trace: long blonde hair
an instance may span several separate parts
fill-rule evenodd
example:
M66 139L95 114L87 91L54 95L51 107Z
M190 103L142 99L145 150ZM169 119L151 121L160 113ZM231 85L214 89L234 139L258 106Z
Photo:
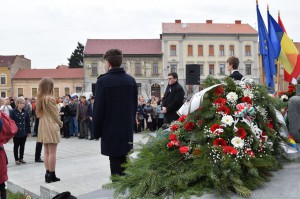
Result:
M39 84L37 97L36 106L36 111L37 117L39 117L43 115L43 111L44 111L42 107L42 102L45 97L46 96L53 95L53 93L54 83L52 79L47 77L43 77L45 78L42 78Z

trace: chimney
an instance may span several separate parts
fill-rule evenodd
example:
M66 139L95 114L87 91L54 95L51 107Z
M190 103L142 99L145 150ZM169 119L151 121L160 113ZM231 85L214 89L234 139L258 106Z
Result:
M207 25L208 24L212 24L213 22L213 20L206 20Z
M241 24L241 20L235 20L235 24Z
M175 23L181 23L181 21L182 20L179 19L175 20Z

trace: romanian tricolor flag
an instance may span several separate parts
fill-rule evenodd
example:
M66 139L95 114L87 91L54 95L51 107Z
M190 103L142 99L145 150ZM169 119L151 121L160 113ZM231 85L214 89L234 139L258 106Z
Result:
M298 147L293 137L294 136L288 135L289 141L289 146L290 146L294 148L298 150L296 151L299 151Z
M285 31L284 27L281 27L274 19L270 14L268 10L268 23L269 37L272 43L274 48L275 54L278 58L279 62L283 65L284 71L284 80L288 82L292 82L294 80L295 81L300 74L300 55L297 48L296 47L293 42L288 36Z

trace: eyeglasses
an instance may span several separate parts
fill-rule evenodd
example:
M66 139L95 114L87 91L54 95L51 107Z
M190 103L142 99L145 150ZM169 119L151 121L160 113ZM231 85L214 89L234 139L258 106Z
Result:
M172 77L170 78L167 79L170 80L175 79Z

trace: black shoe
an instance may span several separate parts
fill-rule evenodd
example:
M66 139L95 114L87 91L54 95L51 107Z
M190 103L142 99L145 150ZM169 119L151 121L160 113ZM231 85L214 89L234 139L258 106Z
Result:
M84 139L84 137L80 137L79 135L78 139Z
M89 140L94 140L94 138L90 138Z
M50 173L46 175L46 182L48 183L60 181L60 178L57 178L55 174L55 172L48 172Z
M40 163L45 162L41 159L36 159L35 162Z
M95 139L95 141L98 141L100 139Z

